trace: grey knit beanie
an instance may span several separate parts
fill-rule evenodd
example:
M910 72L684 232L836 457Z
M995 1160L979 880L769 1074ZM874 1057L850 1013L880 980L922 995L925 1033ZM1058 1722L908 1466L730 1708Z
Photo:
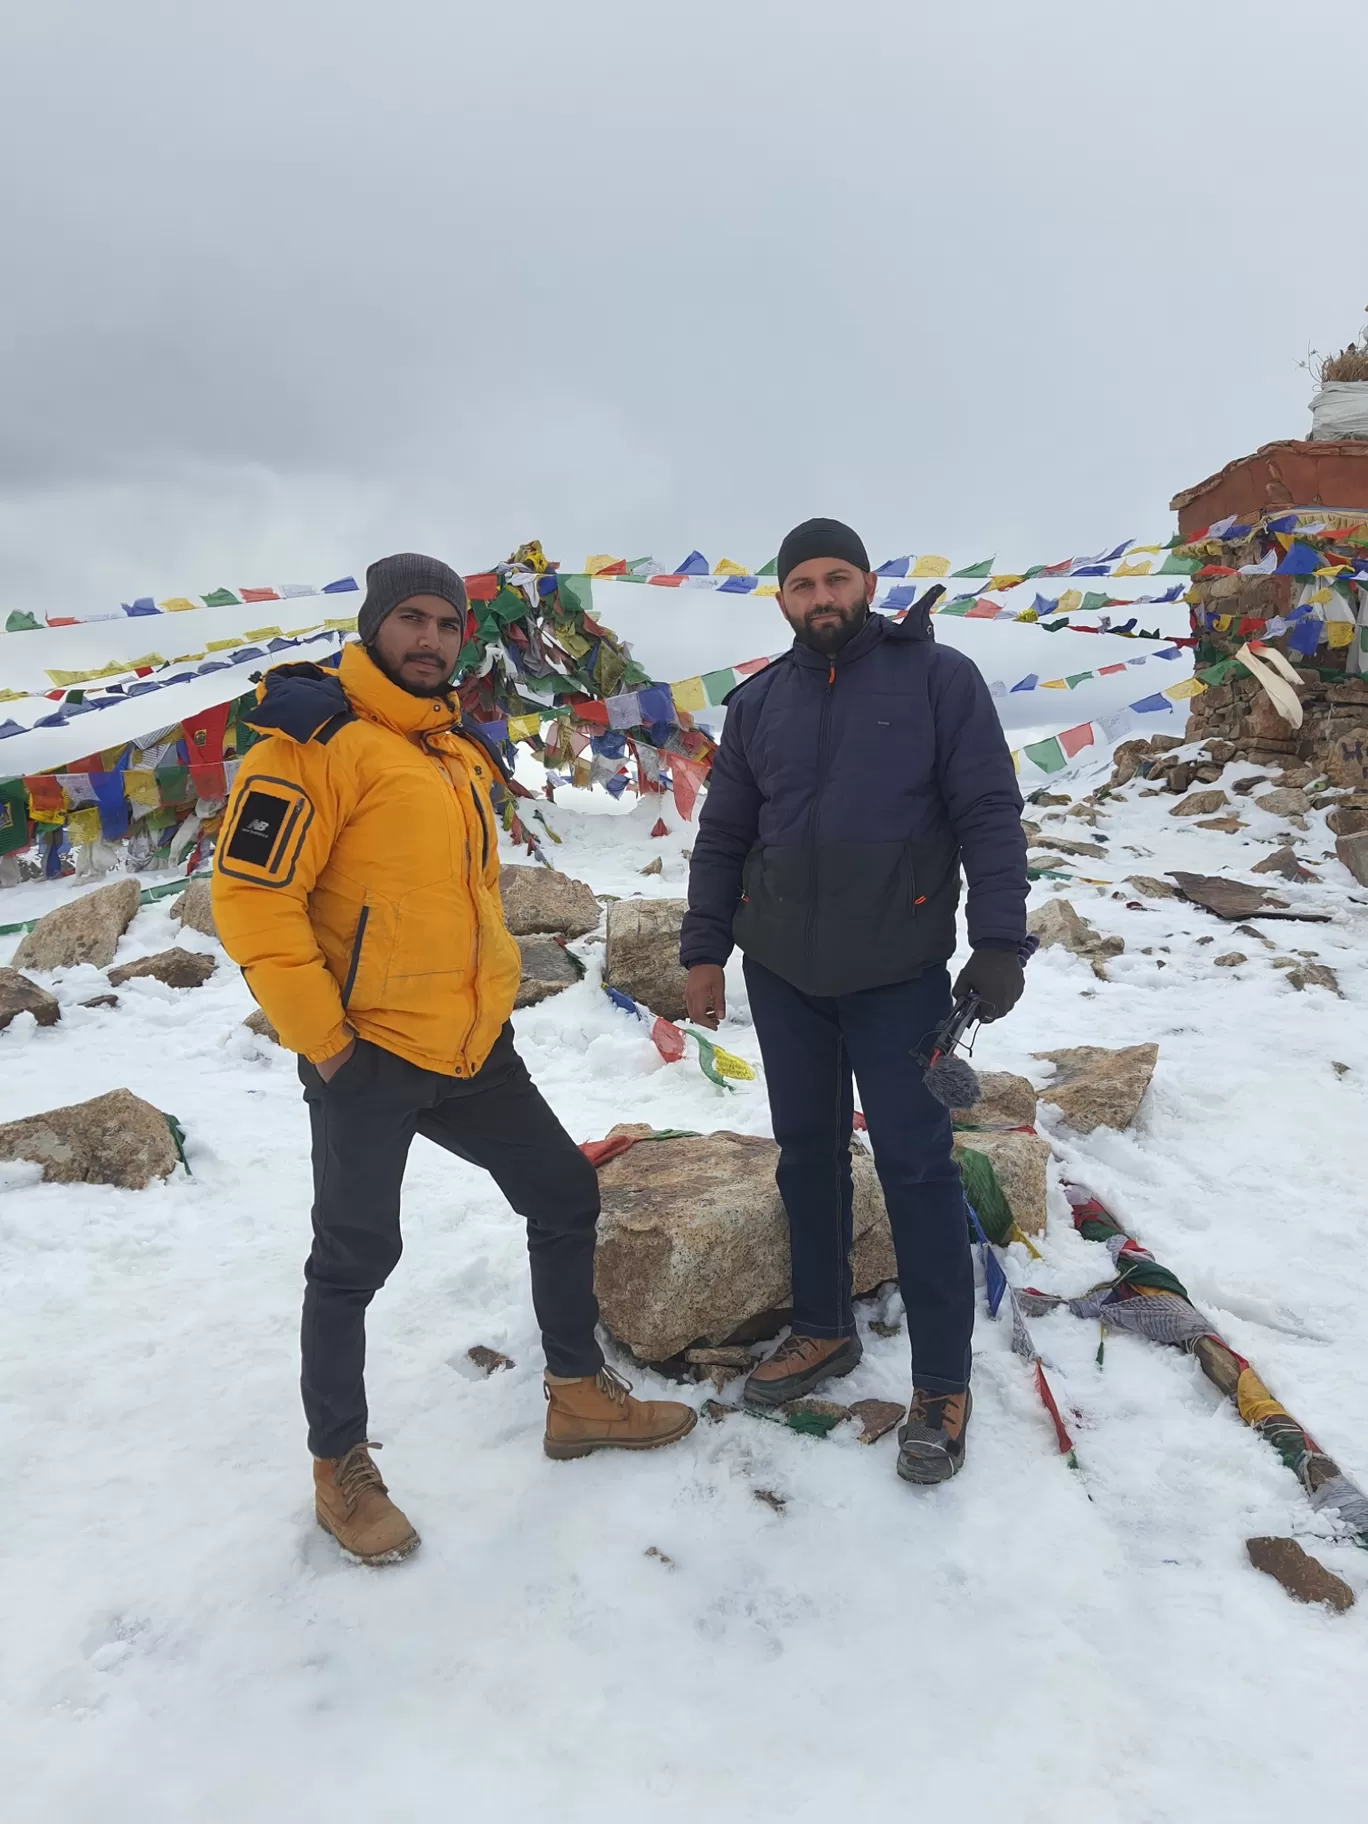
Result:
M363 643L369 645L385 618L402 602L416 595L431 595L448 602L463 613L467 606L467 592L462 577L442 560L414 553L400 553L375 561L366 571L367 593L358 614L358 632Z

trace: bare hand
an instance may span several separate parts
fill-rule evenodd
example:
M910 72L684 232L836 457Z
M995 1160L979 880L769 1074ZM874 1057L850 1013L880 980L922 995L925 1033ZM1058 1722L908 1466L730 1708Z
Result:
M320 1063L316 1067L324 1082L329 1082L354 1054L356 1042L353 1038L341 1051Z
M717 965L699 964L691 967L688 972L685 987L685 1000L687 1016L693 1022L711 1030L716 1030L721 1019L725 1018L726 1008L724 970Z

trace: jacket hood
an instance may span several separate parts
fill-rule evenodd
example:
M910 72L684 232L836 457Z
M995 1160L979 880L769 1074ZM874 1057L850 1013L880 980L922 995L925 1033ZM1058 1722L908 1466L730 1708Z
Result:
M291 663L272 668L258 686L258 703L242 720L258 730L281 733L300 744L310 741L332 718L349 713L350 705L336 671L309 663Z

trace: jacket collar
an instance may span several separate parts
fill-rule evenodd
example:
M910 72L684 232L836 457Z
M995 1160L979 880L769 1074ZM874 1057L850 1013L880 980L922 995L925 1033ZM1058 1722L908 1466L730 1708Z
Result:
M452 696L426 697L416 696L392 682L378 667L360 643L348 643L342 652L338 676L348 699L359 715L406 738L449 732L459 723L459 710Z
M795 661L804 668L827 673L833 666L839 671L857 662L880 644L892 624L883 615L872 611L865 623L854 637L834 655L819 652L796 638L792 650Z

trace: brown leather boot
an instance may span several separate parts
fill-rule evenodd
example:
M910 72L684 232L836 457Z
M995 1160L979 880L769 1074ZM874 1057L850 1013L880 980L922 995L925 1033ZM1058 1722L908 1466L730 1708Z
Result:
M941 1483L958 1473L964 1462L967 1426L972 1410L971 1392L938 1394L915 1388L907 1422L898 1429L899 1450L897 1473L903 1479L922 1485Z
M689 1405L670 1401L640 1401L630 1396L630 1384L606 1365L596 1376L575 1378L545 1377L545 1392L548 1406L544 1448L546 1456L557 1459L580 1458L602 1448L645 1450L667 1445L685 1436L695 1427L697 1415Z
M857 1336L834 1339L819 1338L792 1332L771 1356L752 1372L745 1383L743 1401L748 1406L769 1410L811 1393L825 1381L851 1372L861 1361L862 1346Z
M339 1458L313 1460L316 1512L319 1525L334 1537L345 1552L366 1564L385 1564L400 1561L420 1543L419 1537L402 1511L389 1499L387 1489L368 1452L380 1445L360 1442Z

